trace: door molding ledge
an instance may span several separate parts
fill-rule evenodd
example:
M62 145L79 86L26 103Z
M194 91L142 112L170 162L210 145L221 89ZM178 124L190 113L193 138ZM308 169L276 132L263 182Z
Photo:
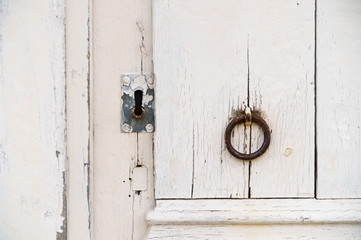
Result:
M229 200L221 199L217 200L211 199L209 200L158 200L156 203L156 208L148 214L147 220L150 225L252 225L297 224L330 224L361 223L361 200L357 199L333 200L299 199L247 199L243 200L237 199Z

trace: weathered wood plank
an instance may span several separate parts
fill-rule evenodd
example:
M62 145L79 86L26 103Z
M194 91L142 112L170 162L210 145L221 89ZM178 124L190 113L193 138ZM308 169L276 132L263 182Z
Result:
M147 219L152 226L149 234L148 239L160 239L164 238L169 239L194 239L249 239L251 235L254 239L283 239L317 238L324 239L358 239L360 235L361 219L361 201L356 199L330 200L302 199L245 199L241 200L227 199L206 199L201 200L157 200L156 208L148 214ZM255 232L251 231L252 234L246 235L252 228L258 229Z
M250 26L248 30L249 38L249 53L250 75L249 87L250 91L250 104L253 109L260 111L272 130L272 139L268 151L262 156L252 161L250 176L251 197L314 197L314 191L314 108L314 63L315 23L314 19L315 1L274 1L261 0L249 2L249 8L253 10L253 15L248 19ZM252 151L256 151L263 140L262 133L256 128L252 128Z
M151 240L152 239L156 240L163 239L170 240L181 239L214 240L222 239L226 240L237 239L287 239L337 239L342 240L344 239L357 240L361 234L361 224L353 224L349 225L343 224L333 224L331 225L321 224L319 225L265 225L267 226L257 225L229 226L191 226L187 225L173 226L174 225L166 226L153 226L150 235L147 239Z
M110 1L93 1L93 53L94 103L94 156L93 173L94 181L93 208L94 230L92 234L94 239L132 239L132 221L128 220L133 214L133 195L131 189L131 181L132 161L136 161L137 151L136 142L137 136L133 134L120 134L120 75L125 71L136 72L140 69L139 65L140 59L137 53L138 49L133 42L140 42L137 34L136 18L129 14L130 6L125 6L126 1L116 2Z
M207 7L203 2L185 1L155 1L154 13L155 51L154 58L157 81L156 107L162 111L157 111L157 132L155 140L155 156L157 176L156 187L157 198L187 198L248 197L248 162L242 162L229 155L223 143L224 131L229 116L237 110L244 108L249 97L249 105L262 113L274 131L270 150L262 157L254 161L251 168L251 197L312 197L314 193L314 57L314 2L307 1L233 1L225 3L216 0L207 2ZM236 144L241 151L249 150L247 134ZM253 152L259 144L259 131L253 127ZM239 143L245 143L244 150Z
M236 111L244 108L247 102L247 36L244 32L247 15L252 15L241 9L247 5L247 1L232 1L224 2L218 0L206 1L192 1L188 0L166 1L155 0L153 9L154 13L154 67L157 80L156 97L157 119L157 127L155 139L156 198L207 198L229 197L242 198L248 196L248 163L236 160L225 150L224 141L224 132L230 116ZM242 149L248 149L246 139L244 148L244 127L236 132L235 144Z
M208 199L206 200L158 200L156 208L149 214L147 218L152 225L170 225L175 224L180 225L184 225L188 224L193 225L224 225L247 224L310 224L361 223L361 200L327 200L305 199L268 199L220 200Z
M148 228L148 224L146 220L146 217L149 211L153 209L155 204L154 201L154 184L153 153L153 134L145 133L138 133L138 156L137 165L141 165L147 168L147 188L145 191L135 192L133 206L133 240L142 240L147 232Z
M154 178L153 155L153 134L147 133L137 133L137 161L133 162L133 166L141 165L147 169L147 188L145 191L135 192L133 202L133 240L143 240L148 230L148 225L146 221L146 216L149 211L154 208L155 203L154 200ZM137 34L141 37L142 41L137 43L140 47L141 59L141 72L146 73L153 73L152 52L153 47L152 36L152 16L151 7L152 1L146 0L142 0L136 10L139 11L141 18L138 18L137 25L139 31Z
M317 198L361 198L361 192L361 97L361 30L360 26L361 18L361 2L356 0L336 1L327 1L319 0L317 6L317 125L318 177Z
M131 1L127 0L118 1L110 0L95 0L93 4L93 64L94 90L94 158L93 173L94 179L93 210L93 227L92 238L97 239L142 239L147 229L145 214L153 205L153 186L152 134L128 134L120 132L121 89L120 76L125 73L150 73L152 69L151 11L150 1L146 0ZM139 164L148 168L148 190L137 194L132 190L132 169Z
M14 239L47 240L63 239L66 234L66 228L64 220L66 214L64 192L64 182L66 150L65 143L65 71L64 0L46 1L20 1L2 0L0 4L0 150L0 239Z
M91 235L90 222L90 184L89 167L91 162L90 155L91 148L90 141L92 137L91 121L90 116L90 73L89 64L90 58L89 27L89 5L88 0L76 1L68 1L66 3L66 53L67 59L66 63L67 85L66 91L67 101L66 109L67 123L67 154L68 172L67 197L68 201L67 212L67 223L68 227L67 236L67 240L80 239L89 240Z

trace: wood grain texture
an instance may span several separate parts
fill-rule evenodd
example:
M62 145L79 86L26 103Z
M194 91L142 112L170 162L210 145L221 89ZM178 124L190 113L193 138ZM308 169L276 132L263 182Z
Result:
M361 198L361 193L361 107L361 30L359 25L361 21L361 2L356 0L336 1L322 1L318 1L317 20L317 117L318 169L318 185L317 198Z
M208 199L206 200L158 200L157 205L154 211L150 212L147 218L151 225L223 225L246 224L256 224L260 225L271 224L343 224L350 223L348 224L361 223L361 200L326 200L304 199L268 199L226 200L224 199L220 200Z
M270 225L264 226L260 225L226 226L191 226L187 225L173 226L174 225L166 226L154 226L148 238L150 240L154 240L165 239L170 240L185 239L210 240L221 239L225 240L236 239L257 239L261 240L266 239L328 239L337 239L342 240L344 239L357 240L361 234L361 225L359 224L348 225L342 224L335 224L329 225L324 224L322 225L285 225L281 226L277 225Z
M66 70L67 86L66 90L67 102L66 108L67 124L67 167L68 171L67 194L67 199L68 203L67 210L67 240L76 240L78 239L89 240L91 235L90 222L90 180L89 169L91 161L90 157L92 133L90 114L91 116L90 85L90 67L89 17L89 4L88 0L76 1L67 0L66 3Z
M149 211L153 209L155 204L154 201L154 191L153 152L153 134L145 133L138 133L138 156L137 165L143 165L147 170L147 190L138 192L133 192L134 195L133 200L133 240L143 240L145 235L148 231L148 222L146 221L146 217Z
M157 116L157 130L155 139L156 198L239 198L256 197L314 197L314 87L313 83L314 69L314 1L231 1L225 2L217 0L207 1L165 1L156 0L154 4L154 61L157 80L156 96ZM248 162L237 160L229 154L224 145L224 131L230 118L241 112L247 104L261 112L273 131L271 146L264 156L253 161L251 169ZM235 130L234 144L240 151L249 152L251 139L249 131L243 127ZM252 129L252 152L260 145L261 134L254 125ZM287 149L295 154L285 156Z
M65 216L64 208L64 182L66 150L65 139L65 49L64 0L44 1L22 1L2 0L0 6L0 154L0 239L15 240L19 239L40 240L52 240L64 238L66 228L64 220Z
M249 54L250 76L249 84L250 94L250 106L255 110L260 111L272 130L272 138L270 147L264 155L252 161L250 176L251 198L268 197L314 197L314 131L314 118L315 114L314 101L314 67L315 23L314 19L315 1L274 1L260 0L258 1L250 1L249 6L254 14L248 19L252 24L248 30L249 38ZM263 140L262 133L255 126L252 130L252 152L257 151Z
M154 158L153 149L153 133L137 133L137 160L133 162L133 168L140 165L147 169L147 188L145 191L135 192L133 191L133 233L132 240L143 240L148 231L148 225L146 218L147 213L154 208L155 203L154 196L154 171L153 162ZM139 11L139 15L136 23L138 30L137 35L141 37L142 41L136 43L140 48L141 63L140 68L141 73L153 73L153 64L152 60L153 56L152 27L152 16L151 7L152 1L144 0L139 2L139 5L134 7L134 11ZM139 50L138 52L132 54L139 54Z
M165 1L155 0L153 9L154 20L154 67L157 80L156 94L157 122L155 142L156 198L208 198L229 197L242 198L248 196L248 163L236 160L225 150L224 141L224 131L231 115L235 115L235 111L243 109L247 102L247 36L244 32L247 16L238 13L246 6L246 1L228 1L227 3L215 0L211 1ZM244 128L240 128L233 143L242 149L248 149L244 133Z
M94 0L93 5L93 26L92 30L93 48L94 114L94 134L93 195L93 216L92 239L142 239L147 230L147 225L145 219L146 212L153 207L153 173L152 134L131 134L121 133L120 127L121 105L121 74L136 73L152 73L152 61L151 0L139 0L135 1L127 0L116 1L112 0ZM138 165L145 166L148 170L148 190L137 193L132 189L132 170Z

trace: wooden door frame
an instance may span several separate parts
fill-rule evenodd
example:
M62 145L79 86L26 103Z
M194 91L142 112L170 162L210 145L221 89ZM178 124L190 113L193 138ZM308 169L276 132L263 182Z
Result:
M91 239L91 196L92 190L90 166L92 158L93 127L92 122L92 108L91 41L91 0L80 0L76 1L66 0L66 108L67 130L67 156L66 187L67 206L66 207L67 217L66 221L67 229L67 239Z
M99 186L104 186L108 183L102 180L99 171L103 163L112 160L106 159L99 159L94 156L94 105L93 96L94 84L96 61L95 57L96 53L93 42L95 31L93 27L95 19L110 20L100 12L95 11L93 6L98 6L108 4L101 1L93 0L80 0L76 1L66 0L66 83L67 147L68 145L66 180L66 199L67 203L64 209L66 213L66 235L64 239L102 239L107 238L142 239L147 231L146 213L154 207L152 146L152 140L153 134L129 134L118 132L114 134L123 134L121 142L124 146L119 146L117 156L123 147L136 146L121 157L116 159L122 166L121 173L127 172L126 179L119 175L111 175L118 181L122 180L122 187L116 186L104 192ZM112 10L121 16L128 12L130 17L118 24L119 33L139 39L139 42L130 41L122 44L114 42L119 48L113 51L121 51L127 54L122 61L116 63L124 74L133 73L152 73L151 4L151 0L124 0L117 3L117 7ZM144 164L148 170L148 190L143 192L133 191L133 167L138 164ZM115 194L120 203L125 199L122 208L109 215L103 215L109 213L101 206L104 202L99 202L99 196L106 201L113 199ZM98 174L98 184L94 184L94 172ZM118 80L120 90L120 74ZM111 192L115 188L117 192Z

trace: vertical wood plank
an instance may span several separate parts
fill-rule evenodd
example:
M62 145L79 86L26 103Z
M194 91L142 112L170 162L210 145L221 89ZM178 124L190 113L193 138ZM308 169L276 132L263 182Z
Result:
M64 182L66 150L65 143L65 73L64 0L46 1L20 1L2 0L0 4L0 150L0 239L11 239L48 240L63 239L66 235L65 215Z
M93 176L94 180L93 209L93 231L92 235L94 239L132 239L132 223L129 219L133 214L133 197L131 189L131 179L132 161L136 160L136 134L120 134L120 76L123 71L137 72L140 68L138 64L140 60L139 56L133 53L138 51L137 47L132 43L140 40L136 35L137 27L130 11L131 7L126 5L126 1L93 1L93 55L94 99L94 153Z
M153 134L145 133L139 133L138 138L138 154L137 165L141 165L147 167L147 190L133 193L134 194L133 207L133 240L140 240L145 239L145 235L148 230L148 224L146 220L146 216L150 210L154 208L154 180L153 173L154 175L153 162Z
M94 179L93 210L93 227L92 238L97 239L142 239L147 229L145 221L145 214L153 205L152 172L153 168L152 157L152 134L128 134L120 132L121 100L120 75L126 73L150 73L152 69L151 30L151 1L147 0L132 1L128 0L117 1L113 0L100 1L96 0L93 4L93 54L94 100L94 163L93 173ZM139 164L148 168L148 190L137 194L132 190L132 172L134 167Z
M193 123L190 111L192 111L190 91L190 77L186 69L185 65L189 58L187 49L182 45L182 41L185 37L184 28L179 20L177 12L172 12L171 1L159 1L155 0L153 8L154 56L154 73L156 77L155 100L156 111L155 154L154 165L155 163L155 194L156 198L190 198L192 190L193 164L193 146L194 142L193 137ZM176 35L170 33L171 29L176 29L182 34ZM173 114L172 108L177 109L177 114ZM179 132L186 133L181 136L177 136Z
M68 169L67 198L68 202L67 211L67 240L85 239L84 240L90 239L91 234L90 225L90 177L89 172L90 162L90 151L91 149L90 140L92 136L92 131L90 121L90 73L89 64L90 58L89 27L89 8L90 8L88 0L76 1L68 1L66 3L66 54L67 58L66 65L67 89L66 93L67 97L66 113L67 119L67 157Z
M231 115L245 107L247 100L247 34L244 34L246 12L244 16L239 17L239 12L247 5L247 1L232 1L225 3L218 0L206 1L164 1L156 0L153 7L154 15L154 67L157 80L156 94L157 126L155 141L156 198L167 198L242 197L247 196L248 182L248 163L236 160L225 151L224 140L224 130ZM243 133L238 133L241 138L235 141L236 146L245 140Z
M361 198L361 163L360 159L361 153L361 78L361 30L360 26L361 20L361 2L356 0L336 1L326 1L320 0L317 4L317 129L318 167L317 198Z
M272 130L272 139L268 151L262 156L252 161L250 176L251 197L313 197L314 193L314 70L314 44L315 40L314 1L272 1L260 0L250 3L256 12L249 20L252 24L249 34L250 76L250 104L253 109L260 111ZM253 127L252 136L252 151L256 151L263 141L262 133Z
M138 192L133 192L134 196L133 203L133 240L143 240L148 229L148 224L146 221L146 216L149 211L154 208L155 203L154 198L154 178L153 155L153 133L137 133L137 161L133 162L133 166L140 165L147 168L147 190ZM138 19L137 24L139 33L138 33L142 40L143 41L136 43L140 46L141 62L141 73L153 73L153 65L152 58L153 54L152 50L153 46L152 35L152 11L151 9L152 1L146 0L142 0L138 9L140 16Z

